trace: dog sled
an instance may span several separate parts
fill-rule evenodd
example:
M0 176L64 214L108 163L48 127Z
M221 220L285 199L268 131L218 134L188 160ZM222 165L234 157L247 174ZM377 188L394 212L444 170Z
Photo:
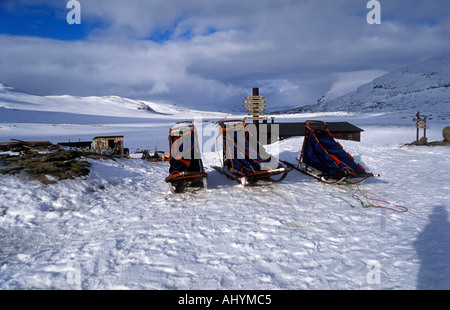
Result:
M189 190L202 189L206 189L208 176L204 169L200 151L196 129L194 125L190 123L180 123L169 130L169 145L170 149L169 156L169 176L165 178L165 182L167 182L172 193L181 193Z
M223 148L222 149L222 167L214 166L212 168L219 172L245 186L253 184L260 181L265 181L273 183L282 181L292 169L273 156L268 153L263 146L258 141L255 132L252 132L246 128L245 121L239 120L222 120L217 122L220 131L219 135L222 139Z
M371 177L376 177L380 175L368 172L361 164L355 162L353 156L345 151L340 143L336 141L331 133L328 129L328 123L321 121L310 121L305 122L305 136L297 165L286 162L284 163L299 171L311 176L325 183L332 184L345 183L351 181L351 183L359 183Z

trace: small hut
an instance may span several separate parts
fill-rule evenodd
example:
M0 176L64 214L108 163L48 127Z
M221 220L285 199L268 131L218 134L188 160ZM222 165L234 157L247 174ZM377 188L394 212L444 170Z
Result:
M98 136L93 139L94 146L94 150L99 153L105 154L114 155L124 156L124 152L123 141L124 136Z

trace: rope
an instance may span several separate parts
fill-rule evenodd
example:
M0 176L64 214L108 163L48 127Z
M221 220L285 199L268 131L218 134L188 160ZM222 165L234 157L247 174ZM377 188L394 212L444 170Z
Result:
M331 192L330 195L341 200L342 200L350 206L350 207L355 208L365 208L371 206L371 204L365 203L357 196L353 193L352 189L350 188L348 191L344 192ZM340 194L344 194L352 198L353 198L359 202L359 205L355 205L351 203L339 195Z
M383 203L388 205L392 205L391 203L380 199L372 198L366 196L361 190L355 181L348 183L354 185L355 185L358 193L361 194L366 201L365 202L359 197L355 194L353 188L349 186L349 190L346 192L333 192L329 194L334 197L342 200L348 204L353 208L374 208L387 209L395 212L402 213L407 212L409 208L403 207L405 206L395 204L393 207L378 205L372 204L369 200ZM336 194L346 194L357 201L360 205L354 205L349 202Z

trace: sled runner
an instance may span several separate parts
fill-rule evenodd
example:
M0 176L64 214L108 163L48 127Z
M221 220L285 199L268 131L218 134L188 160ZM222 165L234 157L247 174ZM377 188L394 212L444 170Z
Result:
M288 167L266 151L262 145L258 142L254 133L253 134L247 129L244 121L240 120L222 120L218 122L220 133L219 135L222 139L223 146L222 155L222 167L213 166L213 169L240 183L245 186L261 181L268 181L273 183L281 181L285 178L287 173L293 169Z
M297 165L283 162L295 169L313 177L325 183L334 184L345 182L352 179L352 183L359 183L370 177L375 177L380 175L367 172L364 167L354 161L353 157L343 149L342 145L336 141L331 133L328 129L328 124L321 121L307 121L305 124L305 137L300 155Z
M170 190L174 193L180 193L190 189L199 189L207 187L207 174L204 169L198 144L197 132L194 125L189 123L185 123L183 124L179 124L169 130L169 145L170 149L169 156L169 162L170 166L169 171L169 176L165 178L165 182L167 182Z

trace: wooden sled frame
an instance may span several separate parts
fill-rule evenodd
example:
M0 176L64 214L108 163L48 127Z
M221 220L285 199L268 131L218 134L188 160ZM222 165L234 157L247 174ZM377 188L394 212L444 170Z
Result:
M212 168L221 173L228 177L227 178L235 180L242 185L247 186L254 184L259 181L263 180L268 181L272 183L276 183L282 181L292 169L288 166L278 160L276 160L284 165L284 167L279 167L279 168L264 170L253 170L250 172L245 172L243 168L239 170L232 167L232 170L225 166L225 162L227 151L227 136L225 133L227 129L225 123L230 123L232 122L245 126L245 120L225 120L223 119L215 123L220 126L220 133L222 137L223 148L222 153L222 157L223 159L221 168L214 166ZM277 179L273 177L277 175L282 175ZM234 141L231 141L232 145L235 145ZM245 134L246 135L251 133L247 131ZM245 153L245 150L242 151Z
M177 193L182 192L188 187L203 188L207 188L207 180L208 174L205 172L188 172L190 171L181 172L173 171L169 176L165 178L165 182L167 182L172 193Z
M371 177L377 177L380 175L371 173L363 174L356 174L340 177L342 178L331 178L327 175L318 170L311 167L307 167L303 164L293 164L286 161L281 161L286 165L309 176L311 176L320 181L327 184L358 184L362 182Z

